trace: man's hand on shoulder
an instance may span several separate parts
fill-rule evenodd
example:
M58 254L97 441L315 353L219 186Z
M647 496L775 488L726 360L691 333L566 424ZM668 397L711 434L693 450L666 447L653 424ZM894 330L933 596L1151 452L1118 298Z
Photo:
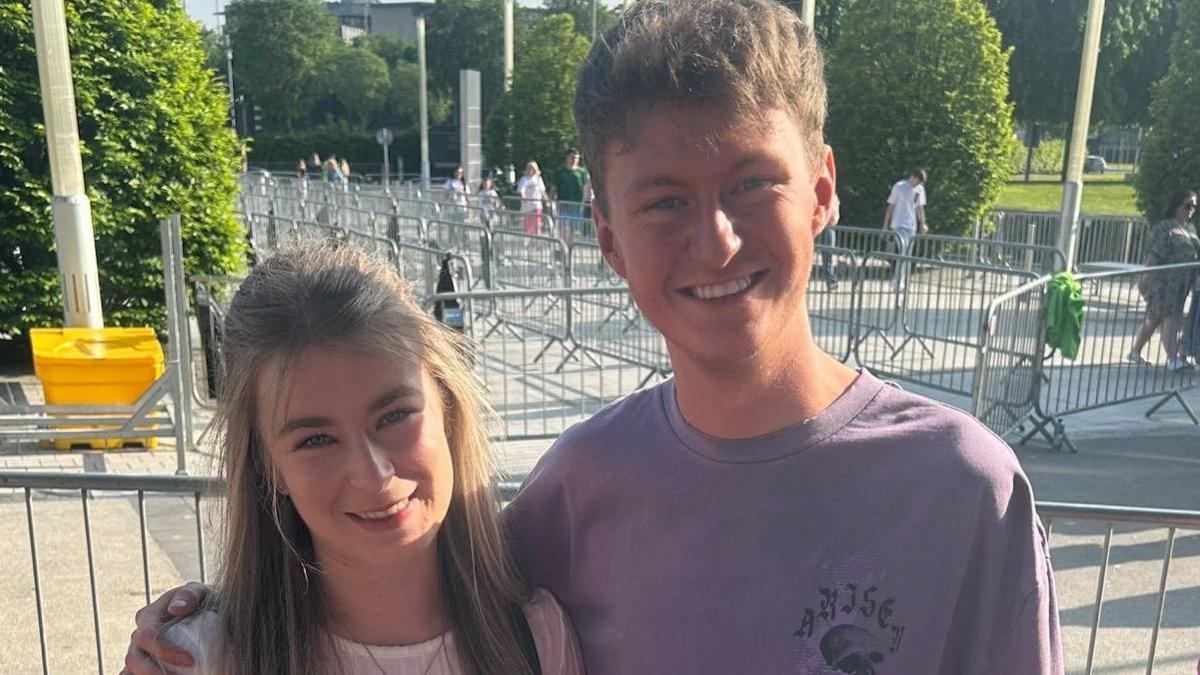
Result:
M161 675L164 671L160 662L181 668L188 668L194 665L194 660L189 653L160 638L163 626L173 618L189 616L198 610L209 589L198 582L190 582L184 586L169 590L153 602L135 613L136 630L132 634L125 660L125 667L121 675Z

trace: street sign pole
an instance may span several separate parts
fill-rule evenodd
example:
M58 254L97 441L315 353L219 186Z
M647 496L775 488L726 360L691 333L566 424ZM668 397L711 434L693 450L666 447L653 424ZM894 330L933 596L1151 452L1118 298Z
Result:
M390 192L390 174L389 147L393 140L393 135L389 128L383 127L378 130L375 136L377 143L382 146L383 152L383 162L382 173L385 190Z

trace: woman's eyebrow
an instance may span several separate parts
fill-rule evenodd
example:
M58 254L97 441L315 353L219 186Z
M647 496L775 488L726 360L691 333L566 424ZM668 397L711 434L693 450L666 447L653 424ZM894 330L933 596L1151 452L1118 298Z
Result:
M420 388L409 385L401 385L389 390L375 399L368 408L372 412L376 412L387 406L398 399L408 397L420 397L423 393Z

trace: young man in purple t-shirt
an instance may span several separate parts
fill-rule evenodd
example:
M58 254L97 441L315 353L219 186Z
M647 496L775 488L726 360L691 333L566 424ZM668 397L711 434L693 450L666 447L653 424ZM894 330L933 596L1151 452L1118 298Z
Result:
M626 280L641 310L666 338L676 375L660 385L635 393L567 431L539 463L506 515L520 564L531 584L553 590L574 620L589 675L671 673L1032 675L1062 673L1054 590L1045 535L1036 516L1029 484L1009 447L969 416L846 367L814 344L804 300L815 238L830 219L836 189L834 157L822 140L826 96L821 59L812 32L774 0L641 0L593 48L580 75L575 112L591 167L599 241L609 265Z
M532 583L553 590L575 621L589 674L678 673L1034 674L1062 672L1054 589L1045 535L1034 512L1031 488L1010 448L970 416L849 369L814 344L804 300L815 238L829 221L835 196L835 160L821 138L826 107L821 58L810 30L771 0L649 0L632 5L616 28L594 45L579 78L575 112L592 175L599 242L608 263L627 281L638 306L667 339L674 379L631 395L566 432L533 471L507 514L522 568Z

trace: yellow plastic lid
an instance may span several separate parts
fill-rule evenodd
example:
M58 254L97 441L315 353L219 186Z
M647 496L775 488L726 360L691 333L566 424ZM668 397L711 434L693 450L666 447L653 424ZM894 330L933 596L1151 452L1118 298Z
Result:
M146 327L125 328L115 327L102 329L80 328L36 328L29 331L35 362L50 363L76 363L96 361L120 362L129 364L152 365L161 364L164 359L161 346L153 329Z

